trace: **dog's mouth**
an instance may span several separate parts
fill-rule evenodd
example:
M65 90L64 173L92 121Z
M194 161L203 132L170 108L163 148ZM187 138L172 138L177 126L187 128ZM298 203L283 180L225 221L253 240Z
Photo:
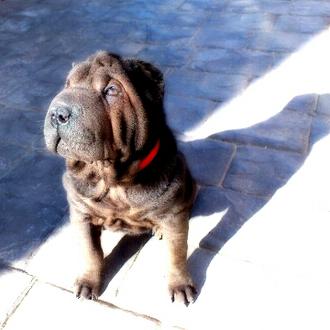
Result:
M58 146L61 140L62 139L58 136L55 142L54 148L54 152L57 153L58 153Z

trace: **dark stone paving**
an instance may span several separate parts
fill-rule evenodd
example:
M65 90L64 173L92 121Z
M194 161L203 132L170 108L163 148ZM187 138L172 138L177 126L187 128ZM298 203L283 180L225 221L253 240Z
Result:
M200 242L200 247L210 250L217 253L222 247L241 227L244 223L268 201L268 198L265 198L253 196L243 193L225 189L220 189L217 187L205 187L200 190L193 213L193 216L202 215L209 215L215 212L219 212L227 210L224 216L221 220ZM191 256L192 260L195 256Z
M190 128L207 119L210 112L219 107L221 103L203 99L190 96L183 96L172 94L167 93L165 96L165 106L167 114L167 119L168 123L175 132L179 133L183 133Z
M189 166L196 181L201 185L212 185L217 186L221 184L227 171L235 152L235 147L233 144L229 144L214 140L208 139L204 140L198 140L187 143L180 143L181 150L185 154Z
M196 53L194 55L191 66L193 69L198 70L226 74L237 74L249 77L255 77L264 74L267 70L271 68L274 63L274 54L265 52L248 50L236 51L228 49L210 48L201 49Z
M213 138L218 138L224 141L231 142L238 144L245 144L268 148L284 150L303 153L308 149L310 129L313 118L306 113L285 109L280 113L269 120L246 129L225 132L214 135Z
M0 261L9 264L14 261L23 257L28 257L47 237L57 226L62 224L62 219L66 211L66 204L64 192L60 184L62 171L62 162L57 158L48 156L42 153L34 152L19 161L14 162L13 152L7 152L8 157L12 158L14 168L0 179L0 198L1 224ZM17 150L16 146L12 146L12 150Z
M0 72L0 261L9 264L30 254L57 227L62 225L66 207L65 196L61 184L62 161L49 155L44 149L42 135L43 120L48 103L61 87L72 63L100 49L107 49L125 56L142 58L158 65L164 72L166 80L166 110L170 126L180 134L203 122L212 113L243 90L256 78L265 74L319 32L328 27L330 20L330 5L326 1L316 0L311 1L267 0L263 1L173 0L160 1L128 0L113 2L102 0L89 1L85 0L75 1L6 0L0 2L0 55L1 59ZM180 147L186 155L194 174L202 188L193 213L207 215L228 207L226 218L200 243L204 247L216 252L228 240L253 213L264 205L277 189L284 185L303 163L314 143L330 132L330 95L302 95L295 98L275 117L246 129L218 133L207 139L188 143L180 142Z
M226 176L223 187L253 195L269 197L292 176L303 162L304 158L302 155L290 153L281 152L265 148L260 148L246 146L238 147L236 156Z
M244 76L229 74L224 74L220 75L216 73L206 72L200 72L189 70L177 70L168 74L166 79L167 85L167 91L170 93L180 95L189 96L211 100L216 102L220 102L228 99L247 86L247 82Z

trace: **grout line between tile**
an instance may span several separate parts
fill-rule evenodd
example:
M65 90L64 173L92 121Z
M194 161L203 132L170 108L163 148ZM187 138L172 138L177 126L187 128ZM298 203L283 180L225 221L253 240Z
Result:
M123 311L124 312L128 313L136 317L145 319L150 321L154 323L159 326L161 323L161 321L153 317L143 314L132 311L118 306L112 303L103 300L97 299L94 303L114 309ZM57 285L49 282L38 280L41 283L43 283L51 286L67 293L69 293L73 295L73 291L70 290ZM0 330L2 330L2 328L0 328Z
M73 291L70 290L50 282L38 279L27 272L18 268L15 268L11 266L4 265L6 268L15 270L25 274L31 276L31 280L29 284L16 300L12 309L8 313L4 321L0 326L0 330L4 329L9 319L15 312L33 287L37 282L46 284L65 292L69 293L73 295ZM102 300L97 300L95 303L105 306L109 308L117 309L135 316L141 318L148 320L154 323L158 326L161 326L161 321L153 317L135 312L118 306L112 303ZM137 256L136 255L130 269L133 265L135 260L136 260Z
M233 148L231 156L227 164L223 174L220 180L219 181L218 185L219 187L223 187L223 183L229 170L230 170L231 165L235 157L237 152L237 148L236 144L232 144Z
M29 293L37 281L38 280L34 277L32 277L30 282L29 284L21 293L17 298L13 305L11 309L7 314L3 322L0 326L0 330L5 329L6 325L8 322L10 318L16 311Z

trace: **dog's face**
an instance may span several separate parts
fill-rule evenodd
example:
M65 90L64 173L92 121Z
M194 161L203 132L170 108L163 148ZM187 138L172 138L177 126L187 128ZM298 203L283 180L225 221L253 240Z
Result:
M59 154L65 158L90 162L101 160L117 161L119 159L125 161L142 150L148 141L153 139L157 131L165 122L162 108L163 90L163 83L162 74L156 68L145 62L133 60L124 60L117 56L104 52L99 52L86 60L74 66L68 76L64 89L52 100L45 119L44 132L46 144L48 149Z

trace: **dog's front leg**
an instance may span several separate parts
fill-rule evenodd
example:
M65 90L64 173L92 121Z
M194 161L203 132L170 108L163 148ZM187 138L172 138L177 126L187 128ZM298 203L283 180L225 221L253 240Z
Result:
M102 277L103 253L100 240L101 232L101 228L92 224L88 216L73 211L70 216L72 225L73 225L78 241L79 247L82 254L84 264L84 268L83 270L76 280L74 289L76 297L95 300L98 298L100 292Z
M197 292L187 269L187 250L188 228L188 224L189 214L181 214L174 219L169 219L166 221L162 221L161 229L163 234L164 239L168 246L169 258L169 264L168 283L169 293L173 302L176 300L187 304L194 302Z

